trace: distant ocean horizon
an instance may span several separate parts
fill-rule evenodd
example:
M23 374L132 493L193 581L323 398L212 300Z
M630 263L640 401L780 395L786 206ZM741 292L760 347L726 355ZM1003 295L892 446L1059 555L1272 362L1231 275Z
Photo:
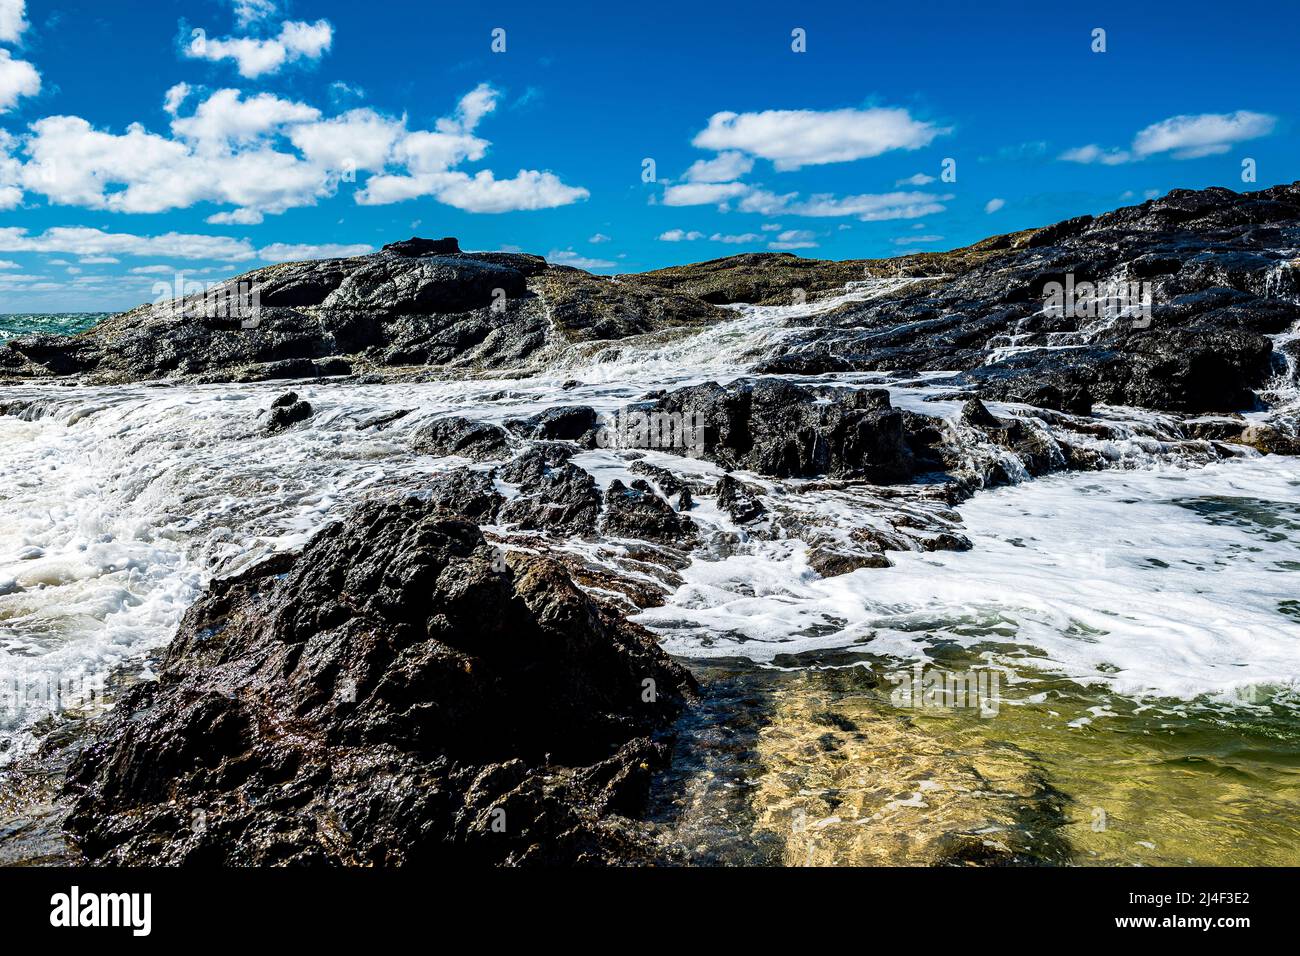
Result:
M114 313L106 312L75 312L71 313L0 313L0 341L22 336L40 333L67 335L75 334L91 327Z

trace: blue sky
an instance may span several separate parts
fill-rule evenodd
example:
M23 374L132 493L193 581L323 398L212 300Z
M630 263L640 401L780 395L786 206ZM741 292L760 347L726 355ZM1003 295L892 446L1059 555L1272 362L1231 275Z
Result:
M956 247L992 235L1136 202L1175 187L1255 189L1300 178L1296 163L1300 4L1072 3L447 4L318 0L156 0L146 3L0 0L0 312L118 310L155 298L154 282L213 280L280 259L360 252L409 235L458 236L466 249L520 249L606 273L635 271L742 252L780 249L828 259ZM1244 159L1254 160L1256 183L1242 183ZM1096 28L1105 30L1105 52L1093 52ZM795 29L805 31L805 52L793 50ZM492 49L497 28L504 30L504 53Z

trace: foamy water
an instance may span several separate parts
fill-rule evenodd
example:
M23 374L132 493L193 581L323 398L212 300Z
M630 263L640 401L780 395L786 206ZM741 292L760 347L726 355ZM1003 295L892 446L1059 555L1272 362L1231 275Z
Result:
M611 412L649 390L741 375L754 356L786 336L791 307L743 307L733 321L699 332L577 350L567 366L546 378L392 385L274 383L245 386L76 388L29 385L2 391L5 401L31 404L0 419L0 688L24 685L54 673L63 682L144 666L145 654L169 641L182 614L212 576L234 572L277 550L294 549L362 497L391 485L418 486L430 472L464 463L412 455L409 436L430 418L451 413L498 421L558 405L583 404ZM972 552L893 552L894 567L821 580L808 567L803 542L751 540L706 500L692 514L703 527L740 537L734 555L719 561L701 552L666 605L639 615L674 653L690 657L739 655L762 661L793 651L852 646L903 658L923 658L944 641L981 649L1021 667L1050 671L1126 694L1221 695L1246 684L1284 689L1300 671L1300 621L1288 600L1300 593L1300 461L1256 456L1194 469L1157 462L1167 423L1159 415L1104 409L1128 434L1094 443L1126 470L1052 477L978 496L959 507ZM313 404L314 418L279 435L263 435L266 408L288 387ZM955 419L961 403L926 401L940 390L921 381L890 387L896 405ZM0 713L0 762L22 749L32 712ZM626 460L604 450L580 458L602 484L626 475ZM832 502L846 522L870 520L847 494ZM884 375L834 377L855 385L890 384ZM380 429L370 422L399 409L410 414ZM676 463L705 475L717 472L706 462ZM563 378L583 383L561 391Z
M1239 688L1290 691L1300 668L1300 461L1272 456L1228 461L1197 469L1170 466L1051 476L978 495L959 508L974 549L967 552L891 552L893 566L822 579L806 566L804 547L788 542L762 542L750 553L713 563L698 562L685 572L686 583L666 606L644 612L639 619L664 631L666 648L685 656L744 656L758 660L819 649L851 647L873 654L925 659L934 648L953 645L989 652L992 659L1012 667L1055 673L1125 694L1189 698L1204 694L1226 697Z

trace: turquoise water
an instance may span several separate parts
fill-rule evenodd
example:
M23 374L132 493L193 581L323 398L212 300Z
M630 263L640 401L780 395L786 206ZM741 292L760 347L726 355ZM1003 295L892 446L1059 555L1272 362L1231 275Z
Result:
M12 338L39 333L71 335L88 329L113 313L64 313L46 314L22 313L0 314L0 341Z

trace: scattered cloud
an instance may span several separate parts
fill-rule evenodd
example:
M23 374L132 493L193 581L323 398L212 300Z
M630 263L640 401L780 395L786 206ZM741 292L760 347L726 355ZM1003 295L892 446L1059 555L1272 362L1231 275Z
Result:
M590 194L585 188L568 186L552 173L521 169L513 178L497 180L491 170L483 170L472 176L462 172L453 171L441 174L432 179L430 193L440 202L468 212L481 213L499 213L523 210L534 210L559 207L588 198Z
M990 214L998 211L1004 207L1006 203L1004 199L1000 198L992 198L985 204L984 211L988 214Z
M763 236L757 233L729 234L718 232L709 235L697 230L672 229L663 233L657 237L659 241L675 242L707 240L713 242L737 245L757 243L763 241Z
M583 256L570 249L566 250L551 250L544 258L549 262L556 265L569 266L580 269L587 270L609 268L615 267L616 263L611 261Z
M995 162L1011 162L1022 164L1039 162L1045 159L1048 153L1048 142L1041 140L1036 140L998 148L992 155L981 155L977 160L982 163Z
M597 244L606 243L612 241L610 237L598 232L590 237L587 241L591 244Z
M686 170L685 177L689 182L702 183L721 183L733 181L750 172L755 164L753 159L738 151L729 151L720 153L712 159L702 159L695 162Z
M29 25L25 17L25 0L0 0L0 42L13 43L18 41Z
M780 193L739 180L754 169L755 157L770 160L778 171L796 170L806 166L851 161L876 156L891 150L921 148L951 130L913 118L907 110L896 108L821 110L772 110L750 113L718 112L692 141L696 147L717 151L713 158L698 160L687 169L682 182L666 184L660 201L667 206L716 205L720 211L732 210L769 215L857 218L864 221L915 218L943 211L950 196L911 191L843 196L817 193L803 200L798 192ZM936 178L919 173L898 181L898 185L924 186Z
M723 205L729 200L748 193L751 187L743 183L735 182L720 183L696 182L668 186L665 190L662 201L667 206Z
M1115 148L1105 149L1095 144L1069 149L1062 153L1059 158L1064 161L1086 164L1099 162L1106 165L1115 165L1129 162L1133 157L1128 151Z
M245 28L253 24L267 19L276 12L276 3L272 0L233 0L233 6L237 24L240 28Z
M1140 158L1170 151L1175 159L1188 159L1223 153L1229 150L1232 144L1269 135L1276 126L1276 118L1269 115L1246 111L1239 111L1229 114L1179 115L1148 126L1135 135L1133 153Z
M776 239L768 243L768 248L775 250L791 250L817 247L814 233L807 230L788 230L779 234Z
M184 83L168 90L163 107L171 114L170 135L156 133L135 122L121 133L98 129L78 116L51 116L35 121L21 139L0 132L0 209L19 204L24 190L45 196L50 203L119 212L156 213L207 202L235 207L212 213L206 221L222 225L252 225L292 208L311 206L364 176L353 198L362 205L378 205L424 196L470 212L499 212L548 208L587 199L587 190L566 185L554 173L523 169L511 178L498 179L490 169L471 174L454 167L483 159L490 144L473 132L480 121L495 109L499 93L484 83L462 97L451 115L438 120L432 130L409 130L406 120L359 107L328 118L315 107L266 92L247 96L237 89L218 89L196 103L188 116L179 113L194 91ZM24 163L14 159L19 143L28 156Z
M927 145L949 130L913 118L905 108L877 108L868 109L810 110L770 110L754 113L718 112L710 118L706 127L692 139L695 146L716 151L736 151L770 160L778 171L795 170L805 166L844 162L873 157L897 149L913 150Z
M87 227L53 227L38 235L29 235L28 230L20 227L2 227L0 231L0 252L36 252L84 256L109 255L153 256L189 259L210 259L233 262L256 258L256 251L247 240L172 232L157 236L141 236L124 233L110 233L100 229Z
M258 249L258 258L274 263L312 259L341 258L364 255L374 251L373 247L365 244L299 244L275 243Z
M181 82L174 85L167 90L164 97L164 111L175 116L183 102L192 93L192 87L187 83Z
M936 194L909 191L878 194L863 194L838 197L831 194L816 194L800 201L796 193L778 195L761 190L755 190L740 202L739 207L742 211L761 213L765 215L784 214L818 218L832 217L855 218L861 221L881 221L919 218L944 211L947 207L942 204L954 197L950 194Z
M246 37L210 39L204 30L195 30L184 50L186 57L216 62L229 59L235 62L239 75L251 79L278 72L284 65L301 60L317 60L332 46L333 28L329 21L322 19L312 23L301 21L284 21L278 36L269 39Z
M32 64L24 60L14 59L8 50L0 48L0 114L12 109L21 97L30 97L39 93L41 86L40 74Z
M1107 148L1092 144L1070 149L1059 155L1061 160L1085 164L1098 163L1116 165L1168 153L1173 159L1184 160L1226 153L1234 144L1270 135L1276 127L1277 119L1271 115L1247 111L1237 111L1225 114L1178 115L1147 126L1136 134L1129 149Z
M931 244L941 242L946 238L941 235L910 235L893 239L892 242L897 245L908 245Z

